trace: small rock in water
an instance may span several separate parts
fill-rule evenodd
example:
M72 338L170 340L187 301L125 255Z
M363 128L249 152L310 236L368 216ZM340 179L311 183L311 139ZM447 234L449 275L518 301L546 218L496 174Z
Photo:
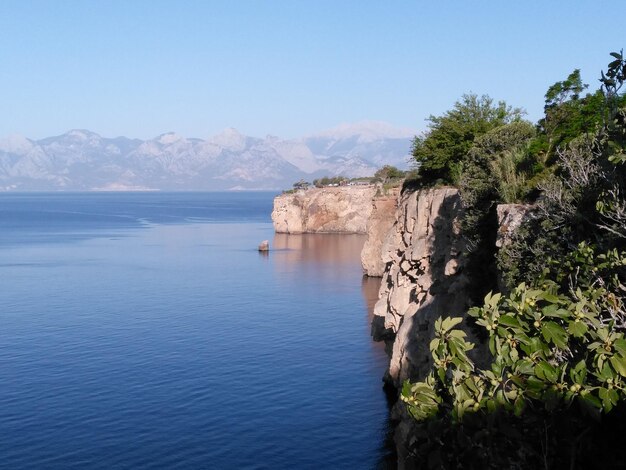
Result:
M269 251L269 241L267 240L263 240L258 247L258 250L263 252L268 251Z

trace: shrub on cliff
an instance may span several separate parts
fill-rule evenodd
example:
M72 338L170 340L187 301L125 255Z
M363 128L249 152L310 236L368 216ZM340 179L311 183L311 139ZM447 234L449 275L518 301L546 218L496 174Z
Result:
M460 176L460 167L475 139L495 128L521 119L522 111L516 108L512 108L502 101L495 104L489 96L485 95L479 97L474 94L465 94L460 101L456 102L452 110L448 111L441 116L429 116L429 129L423 137L415 137L413 143L412 154L419 166L419 173L424 185L440 183L445 184L457 184Z
M587 117L589 121L602 122L601 126L585 132L574 138L570 136L568 143L553 150L555 162L549 174L537 185L541 195L533 215L512 237L512 242L498 252L498 263L504 280L510 288L523 281L528 282L541 273L545 259L551 257L557 259L566 255L582 241L592 242L602 249L617 247L624 248L626 243L626 159L626 95L618 93L625 80L626 59L619 53L613 53L615 58L601 80L602 88L598 91L603 98L603 105L596 107L596 118ZM568 107L572 119L573 107Z
M319 188L331 185L337 186L343 184L349 180L345 177L341 176L337 176L331 177L325 176L318 179L314 179L312 182L314 186Z
M531 285L520 284L506 297L496 294L487 296L482 307L473 308L470 313L487 333L493 360L489 368L478 369L467 355L474 345L467 340L464 332L454 328L462 319L456 318L439 319L435 325L436 335L430 344L435 370L422 382L405 384L401 395L409 411L418 422L413 456L417 461L436 459L450 468L468 464L476 468L590 467L600 462L618 463L622 457L610 453L611 438L626 431L626 422L605 417L615 407L623 418L626 398L626 310L624 295L626 276L626 253L615 250L600 254L589 245L582 244L566 259L553 262ZM601 435L602 439L592 439L594 434Z
M385 184L389 183L395 180L399 181L405 177L406 172L403 171L391 165L385 165L377 170L374 175L374 180L379 181Z

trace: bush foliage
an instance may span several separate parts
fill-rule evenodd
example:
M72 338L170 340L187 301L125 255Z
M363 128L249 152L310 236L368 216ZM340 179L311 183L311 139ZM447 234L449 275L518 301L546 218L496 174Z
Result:
M613 446L626 429L626 217L626 100L621 88L626 81L626 61L621 53L611 53L613 59L600 79L601 89L583 96L586 89L577 70L548 89L544 117L536 126L522 120L519 113L502 103L494 107L491 99L466 96L441 118L430 118L432 128L425 138L415 140L414 149L422 184L433 184L438 180L459 185L466 211L462 224L468 243L470 276L479 279L475 293L486 296L469 311L473 327L486 344L470 342L464 331L456 328L462 318L440 318L435 325L436 334L430 345L435 367L421 382L405 382L401 396L416 423L413 433L413 457L418 464L431 467L514 468L587 468L601 463L622 464ZM499 202L534 202L529 215L507 245L496 253L493 239L497 225L494 209ZM491 356L491 364L479 368L472 357ZM474 109L475 120L463 113Z
M513 109L504 102L495 103L487 94L480 97L474 94L465 94L461 100L455 103L453 109L440 116L429 116L429 130L425 136L414 138L412 153L420 168L420 174L426 184L434 183L457 184L460 174L460 166L472 145L474 139L499 126L521 119L522 111L518 109Z

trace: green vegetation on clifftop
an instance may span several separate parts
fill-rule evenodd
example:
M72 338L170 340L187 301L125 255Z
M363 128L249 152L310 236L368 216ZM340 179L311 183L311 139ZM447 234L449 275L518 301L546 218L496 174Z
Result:
M467 95L442 117L430 117L430 131L415 140L413 153L419 166L418 185L454 184L460 188L465 208L462 224L469 248L469 269L476 284L475 306L469 311L478 338L483 338L485 345L473 344L459 328L460 318L440 318L435 325L435 337L429 344L435 366L429 375L416 383L406 382L401 395L416 423L411 438L413 464L427 468L587 468L624 465L619 450L626 426L626 99L621 88L626 82L626 61L621 53L611 53L612 59L600 78L601 88L587 95L578 70L548 89L545 98L545 115L536 126L521 119L521 112L483 96ZM522 225L504 247L495 252L495 206L504 202L533 203ZM473 348L489 349L492 363L480 368L471 359Z

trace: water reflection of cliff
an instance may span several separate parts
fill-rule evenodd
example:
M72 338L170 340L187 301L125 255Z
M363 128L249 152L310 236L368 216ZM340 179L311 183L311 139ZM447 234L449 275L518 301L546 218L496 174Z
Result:
M311 284L312 289L319 288L321 293L325 289L340 288L344 286L348 289L354 289L355 281L362 273L360 258L361 252L366 236L357 234L307 234L295 235L277 233L274 236L271 253L280 272L292 273L297 271L299 279ZM381 279L363 276L361 283L361 291L367 311L367 330L372 321L374 308L377 301ZM376 366L384 369L387 365L388 359L384 351L384 343L370 341L373 352ZM320 284L325 284L323 288Z
M288 273L297 273L298 279L311 283L311 288L320 288L321 293L324 288L344 286L352 290L362 273L360 258L361 252L366 236L357 234L301 234L297 235L276 233L271 246L272 257L279 272ZM363 276L361 283L361 291L366 308L368 330L372 320L374 307L377 301L381 278L374 278ZM382 366L386 367L387 356L380 352L385 350L383 343L371 342L371 346Z
M388 364L388 359L383 342L373 342L369 336L370 326L373 316L374 307L377 301L381 278L364 277L360 261L360 255L366 236L355 234L308 234L294 235L278 233L274 235L269 256L278 272L283 276L293 277L301 284L300 291L304 286L321 295L338 290L353 292L358 288L360 277L361 291L363 304L354 304L354 314L363 317L363 323L361 327L363 332L363 344L371 352L367 360L370 369L374 375L380 377L380 389L382 393L382 375ZM384 422L379 423L381 439L379 446L379 456L375 468L384 469L396 469L395 448L393 442L393 426L388 415ZM391 395L386 395L388 407L392 405Z
M362 248L365 241L365 236L357 234L307 234L295 235L276 233L274 236L272 250L280 252L280 260L285 263L292 264L300 264L304 262L342 264L358 265Z

